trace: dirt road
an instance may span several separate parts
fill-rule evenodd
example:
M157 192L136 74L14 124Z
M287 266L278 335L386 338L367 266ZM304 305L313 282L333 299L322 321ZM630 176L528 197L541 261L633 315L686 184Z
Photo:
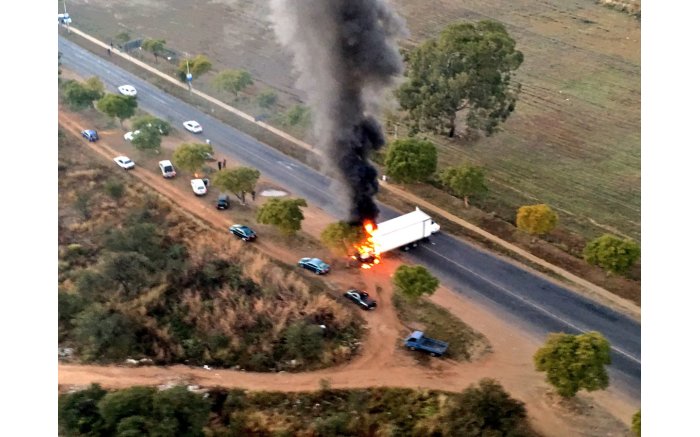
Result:
M377 268L359 273L362 285L372 292L381 286L382 291L377 297L379 305L377 312L363 313L369 328L359 356L349 363L338 367L305 373L258 373L221 369L208 370L184 366L131 368L127 367L59 364L59 384L64 388L98 382L105 387L120 388L136 385L157 385L173 383L196 384L202 386L238 387L255 390L307 391L319 389L321 380L327 380L334 388L354 388L374 386L417 387L459 391L485 377L496 378L515 397L525 402L534 427L544 435L559 436L564 435L581 436L624 435L629 418L638 408L640 401L626 398L612 390L593 394L579 394L575 413L552 400L542 374L534 371L531 358L538 346L538 341L478 306L444 288L440 288L431 299L486 336L493 346L493 352L472 363L460 363L448 360L431 359L427 365L417 362L415 355L396 347L395 339L403 336L408 330L398 319L391 304L390 274L398 265L398 261L387 259ZM129 173L167 198L184 213L226 235L230 220L208 205L198 202L191 193L162 178L154 171L138 167ZM101 131L101 140L96 143L83 142L85 146L110 162L115 155L132 153L133 149L121 139L122 131ZM316 237L331 219L316 207L305 208L304 232ZM266 254L289 263L295 263L299 256L271 242L261 240L257 246ZM358 284L358 272L339 270L327 279L334 289L340 290ZM69 133L78 135L83 124L76 114L59 112L59 123ZM234 162L233 157L227 157L228 162Z

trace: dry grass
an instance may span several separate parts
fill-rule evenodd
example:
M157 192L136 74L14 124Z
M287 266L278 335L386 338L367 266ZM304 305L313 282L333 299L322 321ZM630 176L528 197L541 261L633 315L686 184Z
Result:
M122 228L126 219L135 212L148 213L169 244L184 244L188 256L183 270L176 273L157 272L153 278L156 284L132 298L120 294L108 295L106 303L134 321L145 336L141 341L150 358L161 363L182 362L184 356L193 354L183 342L182 326L175 329L171 323L180 320L192 331L187 338L204 345L205 350L196 360L230 362L241 356L249 358L255 354L264 354L269 358L291 324L301 320L311 324L325 324L335 337L324 341L324 349L318 360L298 365L294 370L304 370L305 366L316 368L348 360L354 351L355 337L361 330L351 311L323 293L291 268L269 258L252 245L247 245L236 239L224 238L200 222L194 221L172 209L167 202L144 186L132 185L115 169L98 165L86 159L80 146L62 144L60 151L64 169L59 180L59 222L60 230L59 257L62 264L59 288L66 293L75 292L74 277L81 270L101 266L102 237L108 230ZM217 288L192 286L176 287L164 281L168 274L192 283L187 275L196 275L218 262L240 268L239 287L225 281ZM112 178L121 181L126 187L123 197L115 201L105 193L104 184ZM79 196L89 193L89 218L81 217L75 205Z

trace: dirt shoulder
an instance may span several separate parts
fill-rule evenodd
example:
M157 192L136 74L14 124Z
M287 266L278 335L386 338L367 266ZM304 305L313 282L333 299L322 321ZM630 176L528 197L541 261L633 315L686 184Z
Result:
M387 260L377 268L367 271L337 270L328 280L329 289L338 290L357 284L371 290L381 289L378 311L362 315L367 319L369 330L359 356L350 363L334 368L298 374L279 373L275 374L246 372L223 369L208 370L183 366L129 368L125 367L59 364L59 385L64 386L83 386L95 381L108 388L121 388L136 385L159 385L169 383L188 383L206 386L238 387L255 390L307 391L318 389L322 379L330 381L332 387L345 388L376 386L427 388L458 391L485 377L496 378L515 397L525 402L534 427L546 436L579 435L583 436L622 435L631 416L639 407L639 399L630 399L613 389L599 393L578 395L578 401L583 407L575 414L550 399L543 375L534 371L531 357L539 345L539 341L495 316L484 308L464 299L444 287L439 289L431 299L483 334L491 341L493 352L474 362L469 363L441 360L418 361L414 354L395 346L395 339L401 337L408 329L399 322L392 308L390 275L397 266L397 261ZM151 170L138 167L129 174L169 199L186 213L226 235L231 221L201 199L196 199L185 187L170 183ZM102 139L96 143L84 143L86 148L111 162L112 157L122 153L131 154L134 148L120 139L122 131L101 131ZM317 208L311 207L305 210L304 232L315 237L331 219ZM261 241L261 248L271 256L289 263L296 262L298 255L274 243ZM77 135L83 122L77 115L59 112L59 123L70 133ZM232 163L232 157L225 156Z

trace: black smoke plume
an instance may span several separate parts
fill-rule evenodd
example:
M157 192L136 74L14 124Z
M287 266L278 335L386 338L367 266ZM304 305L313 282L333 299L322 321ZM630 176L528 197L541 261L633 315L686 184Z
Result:
M359 223L367 219L375 223L379 210L373 199L378 190L377 170L369 163L369 152L381 148L385 142L380 124L375 117L379 109L379 104L386 90L401 76L403 67L396 40L406 34L404 22L383 0L270 0L274 29L278 38L293 54L295 67L301 74L297 85L306 92L314 117L314 130L327 167L342 180L341 197L345 202L350 223Z

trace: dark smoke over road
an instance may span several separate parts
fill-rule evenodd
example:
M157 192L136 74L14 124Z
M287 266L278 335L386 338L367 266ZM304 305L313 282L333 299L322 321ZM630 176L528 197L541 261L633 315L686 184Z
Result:
M343 184L340 196L346 204L349 222L360 223L364 220L376 221L378 209L374 201L378 188L377 172L367 159L370 151L379 149L385 142L380 123L375 118L384 94L402 74L403 67L396 40L406 34L404 22L383 0L270 0L272 12L271 16L276 35L282 44L292 52L295 66L300 74L298 86L307 93L314 117L314 131L328 170L338 175Z

